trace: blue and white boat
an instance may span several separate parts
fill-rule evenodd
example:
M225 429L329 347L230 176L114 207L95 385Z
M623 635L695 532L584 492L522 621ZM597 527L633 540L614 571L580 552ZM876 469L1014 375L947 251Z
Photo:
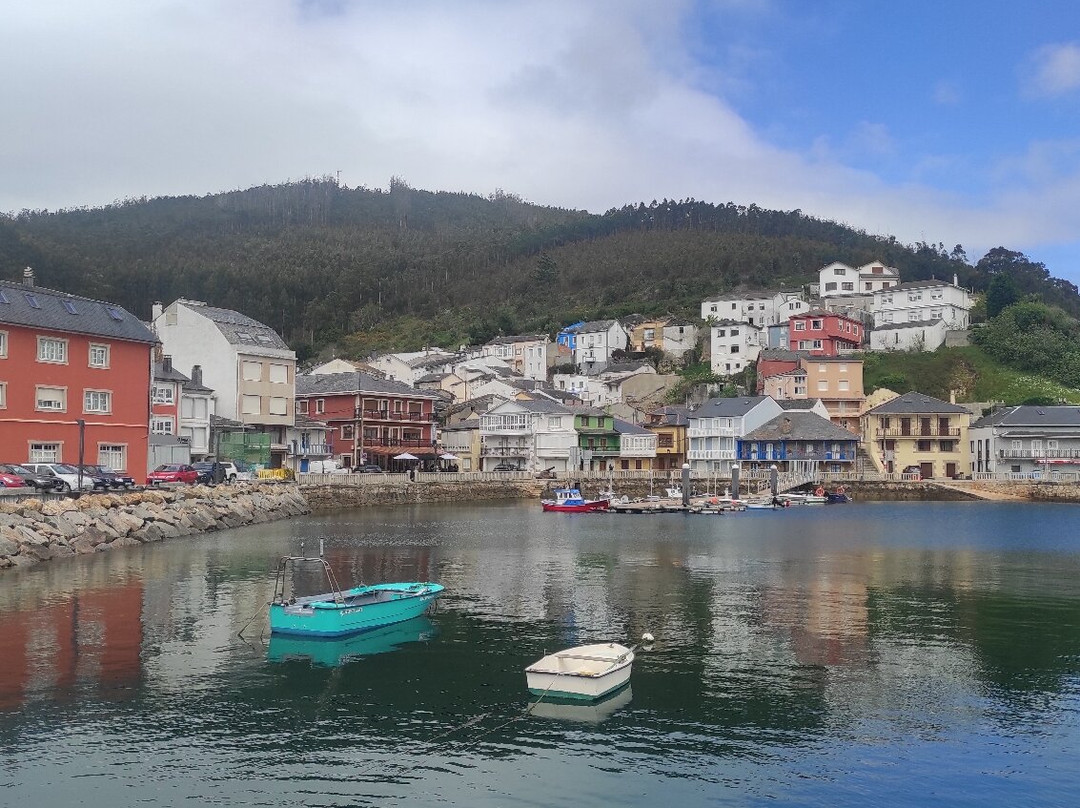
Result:
M427 616L419 616L406 621L363 632L342 637L318 637L283 634L272 634L268 648L268 660L275 662L304 661L318 667L335 667L346 664L352 660L390 652L408 644L429 641L437 635L437 628Z
M405 582L362 585L342 590L329 564L323 557L286 556L280 559L275 585L274 596L269 608L269 620L272 633L318 637L339 637L371 630L419 617L434 603L445 588L441 585L429 582ZM325 593L300 597L287 595L286 591L293 569L300 564L322 564L331 590Z

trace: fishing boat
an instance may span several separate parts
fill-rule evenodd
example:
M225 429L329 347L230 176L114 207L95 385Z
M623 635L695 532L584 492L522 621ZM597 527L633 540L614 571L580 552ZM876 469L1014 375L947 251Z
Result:
M338 667L353 660L393 651L406 644L426 641L438 634L435 626L427 616L420 616L402 622L343 637L314 637L285 634L272 634L269 643L267 657L271 662L304 661L316 667Z
M850 496L842 485L835 490L825 494L828 503L835 504L847 503L852 501Z
M554 490L554 499L545 499L541 500L543 511L574 512L606 511L610 500L606 498L591 500L583 498L578 488L561 488Z
M635 650L616 643L601 643L574 647L546 655L525 669L528 689L531 693L547 697L594 701L623 687L629 682Z
M273 599L269 607L270 626L272 634L287 634L314 637L339 637L379 628L420 616L437 599L444 589L441 585L429 582L407 582L361 585L342 590L329 564L321 555L317 558L298 556L284 556L279 562ZM286 593L293 571L300 565L322 565L330 590L321 594L298 597Z

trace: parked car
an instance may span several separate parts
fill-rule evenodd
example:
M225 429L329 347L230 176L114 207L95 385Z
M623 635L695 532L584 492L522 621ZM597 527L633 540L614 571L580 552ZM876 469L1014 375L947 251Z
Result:
M499 472L503 472L522 471L519 467L513 464L509 463L498 463L493 469L493 471Z
M224 469L225 476L225 480L232 482L239 480L250 480L254 479L254 475L246 465L241 462L225 461L220 461Z
M75 468L81 468L84 478L90 478L93 490L99 490L106 491L114 487L111 478L103 473L94 465L84 464Z
M130 476L121 474L108 466L100 464L95 465L88 465L84 467L95 470L99 474L109 480L110 486L117 489L124 488L135 488L136 482L134 478Z
M211 461L200 461L192 464L192 468L198 473L197 482L203 484L210 484L214 482L213 476L215 464Z
M178 483L195 484L199 477L199 472L189 464L162 464L147 475L147 485L157 485L169 483Z
M73 491L80 487L84 490L93 490L94 486L93 482L85 473L81 474L75 466L61 463L28 463L24 466L40 475L56 479L60 481L59 489L65 491Z
M7 463L9 464L0 464L0 472L18 476L23 480L24 484L40 491L53 491L62 489L63 481L56 477L43 475L23 465Z
M364 465L354 468L352 473L385 473L384 469L377 465Z
M16 474L4 472L0 472L0 487L7 488L23 488L27 487L22 477Z

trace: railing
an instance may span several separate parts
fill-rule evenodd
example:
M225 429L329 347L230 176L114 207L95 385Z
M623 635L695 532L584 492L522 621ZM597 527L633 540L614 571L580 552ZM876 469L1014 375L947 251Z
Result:
M1045 449L1041 450L1035 449L999 449L997 457L1003 459L1075 459L1080 458L1080 449Z
M1080 482L1080 472L1065 472L1053 470L1036 470L1029 472L977 472L972 475L972 479L979 481L1031 481L1073 483Z
M875 429L875 436L879 438L886 437L923 438L946 437L959 437L962 431L958 428L932 428L928 431L921 428L904 431L903 428Z
M295 447L292 451L296 456L313 455L328 455L332 454L332 446L324 444L310 444Z
M423 422L427 423L435 420L434 415L430 413L408 412L392 412L380 410L364 410L362 414L358 412L357 419L361 418L365 421L400 421Z
M736 456L735 449L726 450L689 450L687 454L688 459L693 460L734 460Z
M524 445L512 445L510 446L482 446L480 449L480 456L496 456L500 457L511 456L526 457L529 452L529 447Z
M804 452L794 453L790 452L786 453L775 451L771 452L744 453L739 456L740 462L804 461L821 462L832 461L854 461L857 456L857 452L825 452L821 454L808 454Z
M732 437L736 434L734 428L730 427L712 429L708 428L689 428L687 431L689 437L712 437L716 436L723 437Z

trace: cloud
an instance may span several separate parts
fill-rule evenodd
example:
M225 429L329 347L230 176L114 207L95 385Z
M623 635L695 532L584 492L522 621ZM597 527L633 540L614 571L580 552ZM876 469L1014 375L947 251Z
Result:
M1036 50L1029 61L1025 77L1026 89L1030 95L1041 97L1052 97L1065 94L1080 88L1080 44L1071 42L1046 45Z

